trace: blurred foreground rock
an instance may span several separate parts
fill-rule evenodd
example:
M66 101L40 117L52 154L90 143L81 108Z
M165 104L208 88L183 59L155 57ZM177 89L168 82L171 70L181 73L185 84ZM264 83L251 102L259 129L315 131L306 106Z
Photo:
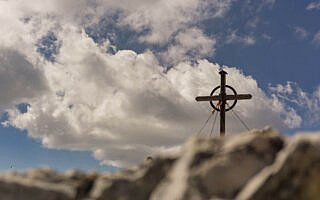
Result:
M11 200L23 200L27 199L40 200L143 200L151 199L156 200L203 200L226 199L251 200L268 199L307 199L316 200L320 199L320 135L298 135L291 138L283 138L273 131L269 129L219 138L193 138L188 141L180 155L154 158L148 158L145 163L135 169L127 170L112 174L85 173L74 171L59 174L49 169L39 169L20 174L14 173L8 173L0 175L0 199Z

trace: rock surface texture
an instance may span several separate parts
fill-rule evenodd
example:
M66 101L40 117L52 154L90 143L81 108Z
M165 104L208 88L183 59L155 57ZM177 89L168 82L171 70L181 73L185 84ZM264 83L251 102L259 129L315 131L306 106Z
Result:
M23 200L27 199L40 200L156 200L220 200L224 199L251 200L270 199L285 200L305 199L320 200L320 135L298 135L286 138L269 129L259 131L253 131L246 133L219 138L193 138L188 141L179 155L165 157L161 156L152 159L148 158L146 162L137 168L123 171L114 174L92 173L84 173L76 171L72 171L61 174L49 169L38 169L19 174L13 172L0 175L0 199L11 200Z

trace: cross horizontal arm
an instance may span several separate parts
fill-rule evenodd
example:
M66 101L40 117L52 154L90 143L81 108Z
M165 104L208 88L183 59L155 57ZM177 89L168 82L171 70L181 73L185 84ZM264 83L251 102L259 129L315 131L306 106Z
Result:
M240 94L236 95L226 95L226 100L236 100L234 99L240 100L251 99L252 97L252 95L250 94ZM220 95L217 95L213 96L200 96L196 97L196 101L217 101L222 100L222 99Z

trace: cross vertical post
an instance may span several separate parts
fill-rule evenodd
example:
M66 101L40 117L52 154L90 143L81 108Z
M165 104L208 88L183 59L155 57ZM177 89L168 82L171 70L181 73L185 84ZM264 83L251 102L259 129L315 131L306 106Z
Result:
M220 115L220 136L224 136L225 134L225 116L226 96L226 74L228 73L222 70L219 73L221 76L220 95L221 96Z

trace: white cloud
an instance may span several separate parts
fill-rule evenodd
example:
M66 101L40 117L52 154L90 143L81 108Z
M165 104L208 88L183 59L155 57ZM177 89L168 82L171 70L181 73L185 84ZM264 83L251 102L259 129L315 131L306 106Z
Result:
M313 43L317 45L320 45L320 31L319 31L314 35L313 39Z
M10 41L10 46L23 46L15 44L25 42L26 47L20 49L30 52L36 42L49 31L59 31L65 23L71 26L86 27L97 22L102 18L107 18L114 21L120 29L129 27L140 34L139 41L145 43L156 44L162 46L169 46L167 54L168 58L167 62L174 62L179 58L172 59L173 54L184 58L187 53L198 51L194 57L200 58L214 54L215 39L206 35L200 29L193 27L203 20L209 18L223 17L231 7L232 3L230 0L224 1L216 0L212 1L206 0L180 0L176 1L166 0L155 1L137 0L128 1L94 0L90 1L82 0L72 0L68 1L60 0L36 0L31 4L27 4L20 0L14 0L9 2L5 2L0 10L1 11L0 22L13 25L4 28L0 33L4 41ZM186 37L192 37L193 35L196 39L195 44L191 44L190 40L186 40ZM120 13L117 19L111 17L116 13ZM11 41L12 37L16 42ZM175 45L171 44L175 41Z
M269 86L270 91L273 93L276 98L280 101L282 105L287 105L287 110L291 111L293 108L303 110L303 114L301 114L304 119L303 122L306 125L311 126L318 123L320 120L320 86L318 87L311 93L306 92L302 89L295 83L291 82L288 82L284 85L279 84L275 86ZM299 117L291 117L292 119L297 118L292 122L296 121L296 122L300 121L302 124L302 120L298 120ZM294 110L292 114L294 114Z
M25 129L31 137L37 138L46 146L51 148L88 150L103 163L124 166L135 164L143 160L145 156L161 151L165 148L176 149L188 137L196 133L211 109L208 103L196 104L194 97L198 95L208 95L213 87L219 84L219 65L200 58L196 63L187 62L188 50L195 50L198 54L193 55L195 59L214 52L215 40L207 36L198 28L190 25L198 18L199 10L207 10L200 7L211 3L214 16L221 16L228 10L230 1L201 1L204 5L195 0L181 1L110 1L105 0L95 1L38 1L34 4L27 4L17 0L8 2L1 2L0 11L0 22L4 25L0 30L1 53L0 72L1 80L5 80L0 89L8 92L5 98L0 100L2 110L9 109L9 124L21 129ZM145 25L152 31L144 36L144 41L161 43L171 37L174 43L171 47L177 50L167 53L174 65L166 74L153 53L149 51L139 54L129 50L118 51L115 55L105 53L107 46L98 46L84 33L82 23L90 23L92 9L100 15L116 8L124 12L121 23L127 24L138 31ZM280 129L299 126L300 120L296 111L285 106L278 96L268 97L258 86L256 80L233 67L225 67L229 74L227 82L236 88L239 93L253 93L253 100L239 102L235 110L251 128L260 128L270 124ZM54 63L45 61L36 51L35 43L49 31L53 31L62 45ZM232 132L245 130L229 111L227 115L227 131ZM10 105L25 102L30 104L27 113L21 113ZM254 44L254 38L236 36L232 41Z
M127 25L137 31L149 30L150 31L139 39L143 42L159 44L164 44L169 42L172 35L177 32L197 24L201 20L208 18L222 17L230 8L232 1L229 0L225 1L215 0L211 1L207 0L202 1L198 0L174 0L176 1L169 0L149 1L147 4L145 0L137 0L129 6L127 2L120 1L116 3L112 2L113 6L118 7L126 14L119 22L122 25ZM106 1L109 3L112 1Z
M309 3L306 7L307 10L320 10L320 2L318 2L314 1L314 2Z
M252 28L256 28L260 22L260 18L256 16L256 17L253 18L249 20L246 24L248 26Z
M231 31L233 32L229 35L227 37L226 43L239 43L247 45L254 45L256 41L254 37L249 35L241 36L237 34L237 31Z
M263 34L261 35L263 39L264 37L264 39L269 41L273 39L272 38L270 35L266 34Z
M163 68L151 52L140 54L130 51L120 51L114 55L106 54L89 38L78 30L67 28L58 35L63 44L57 59L57 63L44 63L45 78L49 87L48 91L41 97L27 101L31 106L27 113L22 114L14 110L10 111L10 124L22 129L26 129L32 137L41 139L44 145L51 148L56 148L88 150L92 151L95 157L107 164L114 164L124 166L139 162L147 155L158 152L162 147L171 148L181 144L188 137L196 133L208 114L197 106L193 97L200 95L207 95L212 87L219 84L218 70L220 66L210 63L205 60L199 60L197 66L186 62L179 63L166 73L162 72ZM279 101L275 104L274 98L268 98L258 86L254 79L244 75L238 70L234 68L226 68L229 74L228 83L236 88L241 93L248 92L253 94L254 98L250 101L239 102L236 108L239 113L251 128L261 128L268 124L281 128L285 127L287 112ZM228 131L234 131L245 130L238 121L232 118L231 113L228 113ZM209 112L211 107L206 103L201 105Z
M129 27L133 30L141 34L139 41L145 43L164 45L171 41L172 37L181 30L185 30L198 24L198 22L205 19L223 17L231 7L233 0L227 0L223 1L219 0L177 0L173 1L169 0L120 0L116 1L112 0L71 0L67 1L61 0L35 0L34 4L26 6L21 0L15 0L13 4L17 10L22 10L25 12L31 10L32 15L33 13L58 17L66 22L89 25L97 22L99 18L106 17L111 20L113 15L117 13L119 18L116 19L117 25L125 28ZM18 6L20 4L25 6Z
M192 28L185 31L181 32L175 37L174 41L168 48L166 52L162 53L162 58L167 62L173 64L190 59L191 58L196 60L197 59L204 57L209 56L214 54L215 50L214 45L215 47L216 40L208 37L200 30L196 28Z
M296 26L298 27L294 27L294 32L299 39L306 39L304 38L308 37L309 33L308 34L307 30L302 27Z
M22 102L39 96L46 88L46 83L43 76L42 71L38 69L29 62L25 57L15 50L5 49L0 48L0 89L1 93L0 98L0 110L8 108Z

